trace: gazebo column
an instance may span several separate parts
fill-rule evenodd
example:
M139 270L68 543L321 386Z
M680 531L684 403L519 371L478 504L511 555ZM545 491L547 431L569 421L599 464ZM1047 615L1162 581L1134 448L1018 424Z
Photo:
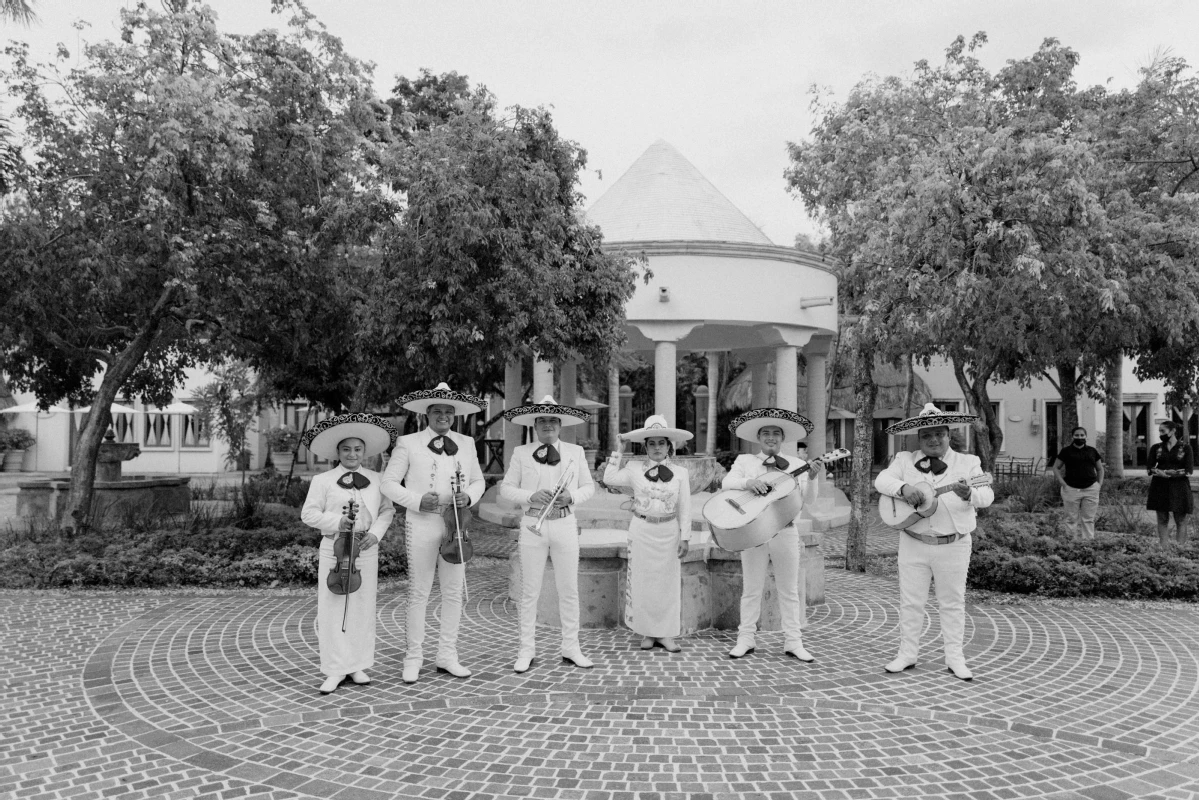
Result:
M573 407L577 406L578 395L577 390L577 362L573 357L561 364L560 373L560 398L557 399L560 404ZM564 441L577 444L577 433L580 429L585 431L587 426L568 426L561 429L560 438Z
M750 409L768 407L772 404L769 395L769 370L768 366L772 355L769 351L760 349L745 352L744 357L747 363L747 367L750 371ZM740 440L740 452L758 452L759 446L755 443Z
M530 403L539 403L545 396L553 394L553 366L551 362L543 361L534 356L533 367L533 377L532 394L530 398Z
M504 405L506 411L521 406L522 394L522 360L516 359L508 362L505 368L504 391ZM515 448L521 444L522 430L520 426L504 420L503 425L504 451L504 459L505 469L511 461L511 457Z
M798 348L790 345L783 345L775 348L775 376L776 396L775 407L794 412L798 410L798 391L797 387L798 375ZM784 442L783 452L789 454L797 453L795 441Z
M677 344L673 341L655 341L655 370L655 413L666 418L668 426L675 427L675 418L677 375Z
M712 351L707 353L707 383L709 391L709 400L707 410L707 443L706 451L708 455L714 456L716 452L717 424L717 418L719 402L719 376L720 352Z
M828 449L826 438L828 401L826 385L827 379L827 361L831 346L831 336L813 337L803 350L807 364L806 370L807 384L807 416L815 426L813 432L808 436L809 452L812 457L817 457Z

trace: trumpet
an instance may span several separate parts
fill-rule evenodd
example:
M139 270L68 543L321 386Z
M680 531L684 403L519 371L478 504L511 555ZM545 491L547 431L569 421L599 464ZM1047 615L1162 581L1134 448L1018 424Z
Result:
M542 536L541 528L544 522L553 509L555 502L568 485L573 480L574 472L573 462L563 473L557 483L550 499L534 523L525 528L535 535Z

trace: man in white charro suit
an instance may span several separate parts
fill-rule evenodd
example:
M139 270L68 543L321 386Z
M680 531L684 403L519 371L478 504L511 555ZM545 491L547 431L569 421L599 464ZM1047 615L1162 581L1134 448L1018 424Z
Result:
M519 560L522 588L519 606L519 649L513 669L517 673L528 672L535 659L535 635L537 607L547 556L552 559L559 602L562 658L580 668L591 668L594 663L582 653L579 638L580 617L578 588L579 532L573 508L594 496L595 486L583 448L575 444L559 441L561 427L585 423L591 415L580 409L556 404L551 396L547 396L538 403L511 409L503 415L513 424L533 426L537 441L516 447L499 490L501 497L525 508L519 536ZM543 519L539 534L528 530L538 519ZM565 486L555 497L554 492L561 482Z
M406 654L401 678L407 683L417 682L422 664L427 606L435 573L441 587L441 628L435 665L437 670L463 679L472 673L458 662L457 638L463 603L465 564L451 564L439 555L445 527L442 512L452 503L462 508L477 504L486 489L473 438L450 430L456 416L480 412L483 399L452 391L443 382L434 389L415 392L399 399L406 410L427 415L428 426L418 433L401 437L385 470L381 485L381 493L406 509L405 528L409 575ZM464 480L460 492L453 493L451 482L459 470Z
M883 668L894 674L915 667L930 582L934 582L939 608L945 665L959 679L969 681L974 676L965 663L963 650L966 582L976 520L976 509L990 506L995 498L990 486L969 486L969 479L983 477L979 458L950 448L950 425L968 425L978 417L956 412L942 412L929 402L919 414L886 428L887 434L918 433L920 449L912 452L899 452L875 480L875 487L882 495L899 498L916 507L921 503L922 495L914 486L923 482L934 489L952 486L952 490L940 495L935 513L901 532L898 559L900 587L900 645L897 657Z

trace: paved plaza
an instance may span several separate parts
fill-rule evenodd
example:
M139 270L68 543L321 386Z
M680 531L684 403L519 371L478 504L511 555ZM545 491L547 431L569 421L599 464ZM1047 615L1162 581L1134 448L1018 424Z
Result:
M881 671L896 647L895 580L828 569L827 604L812 608L804 642L818 660L808 665L783 656L781 633L761 635L755 655L730 661L731 632L708 632L685 639L682 654L640 650L628 631L584 631L584 648L597 665L586 671L559 662L555 630L539 629L540 657L529 674L514 675L516 611L507 597L506 541L496 539L468 569L470 597L460 641L461 660L476 672L468 681L433 672L431 661L415 686L400 682L406 599L402 582L384 587L379 596L379 644L373 684L319 695L314 600L308 592L80 593L0 593L3 703L0 798L179 797L464 798L849 798L930 797L1191 798L1199 796L1199 618L1195 608L1169 605L1023 602L1001 597L970 604L966 653L977 678L969 684L952 678L941 660L934 612L918 668L897 676ZM875 532L870 550L885 553L895 534ZM837 554L844 532L829 535L825 553Z

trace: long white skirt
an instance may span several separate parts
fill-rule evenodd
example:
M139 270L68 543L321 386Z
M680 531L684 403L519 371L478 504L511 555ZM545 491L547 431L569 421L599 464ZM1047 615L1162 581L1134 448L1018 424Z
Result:
M629 597L626 603L626 625L641 636L657 638L679 636L681 629L681 567L677 552L680 537L678 520L652 524L635 516L629 523Z
M321 672L327 676L346 675L373 667L376 635L376 604L379 545L359 553L356 563L361 572L362 582L359 590L347 595L336 595L327 588L327 576L336 566L332 540L323 536L320 548L317 619ZM346 629L343 634L343 613Z

